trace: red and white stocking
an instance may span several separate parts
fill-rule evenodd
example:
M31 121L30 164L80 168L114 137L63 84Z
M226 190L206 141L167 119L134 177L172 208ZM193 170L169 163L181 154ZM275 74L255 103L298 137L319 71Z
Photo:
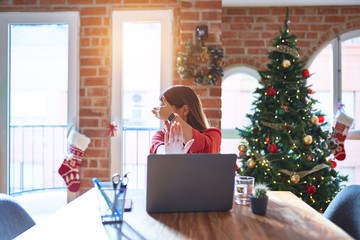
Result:
M344 145L345 140L350 127L352 126L354 119L350 117L342 112L339 111L335 119L334 128L334 135L333 135L337 140L338 144L338 148L336 149L334 153L334 157L338 160L342 161L346 158L346 154L345 150Z
M67 186L69 191L74 192L78 192L80 185L80 167L84 153L87 148L89 143L90 143L90 139L86 136L77 132L76 130L72 129L68 137L67 142L68 145L67 154L62 164L58 170L58 172L63 178Z

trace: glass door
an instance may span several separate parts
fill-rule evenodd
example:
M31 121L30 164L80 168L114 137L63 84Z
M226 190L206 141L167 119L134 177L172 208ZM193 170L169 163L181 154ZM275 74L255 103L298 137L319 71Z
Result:
M58 169L66 152L66 142L68 123L75 123L77 108L76 102L78 77L76 73L78 68L77 43L78 13L72 12L62 13L0 13L0 47L0 66L1 70L0 77L1 93L3 97L0 103L0 108L4 114L0 118L0 128L7 131L0 131L0 140L2 145L0 151L1 156L0 161L2 178L0 182L0 191L12 194L20 192L56 188L65 188L64 181L58 173Z
M151 138L154 132L159 129L160 125L159 120L155 118L151 113L151 109L155 106L159 105L159 99L160 91L169 86L172 81L172 41L171 32L172 12L167 10L162 11L122 11L114 12L113 17L113 61L112 106L112 121L116 122L120 129L117 136L111 139L111 172L131 172L131 182L130 188L144 188L146 181L146 163L149 152Z
M61 178L57 173L57 167L61 165L62 158L66 150L67 117L68 95L68 24L11 24L9 29L10 43L9 61L10 65L10 151L10 194L24 191L65 186Z

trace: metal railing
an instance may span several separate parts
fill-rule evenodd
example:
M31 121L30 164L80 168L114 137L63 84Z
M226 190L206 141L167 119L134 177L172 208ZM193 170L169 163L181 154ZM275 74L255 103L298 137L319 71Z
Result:
M23 192L59 188L66 188L63 178L58 174L58 170L64 158L67 148L66 138L67 132L67 125L12 125L10 128L10 165L9 169L10 177L10 194L14 194ZM132 187L137 188L144 188L145 184L146 168L146 161L149 151L151 138L157 128L135 128L123 127L123 169L127 172L131 172L132 182Z
M12 194L27 191L58 188L66 188L63 180L57 171L63 160L64 155L66 152L66 143L67 125L12 125L10 128L10 162L9 166L10 182L10 194Z

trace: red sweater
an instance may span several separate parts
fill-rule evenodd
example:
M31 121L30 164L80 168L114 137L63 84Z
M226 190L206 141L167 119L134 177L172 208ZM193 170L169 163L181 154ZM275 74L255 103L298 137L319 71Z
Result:
M189 153L220 153L221 139L222 136L220 130L216 128L209 128L202 133L201 133L197 130L193 129L192 132L194 142L188 152ZM159 146L164 144L164 131L157 131L154 135L152 139L152 144L150 150L150 154L155 154Z

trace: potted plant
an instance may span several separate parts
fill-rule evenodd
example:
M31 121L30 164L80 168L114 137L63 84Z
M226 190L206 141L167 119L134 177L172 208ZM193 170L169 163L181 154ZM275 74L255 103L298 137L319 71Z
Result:
M262 183L256 183L254 187L253 195L252 193L250 196L250 205L252 212L253 213L259 215L265 215L266 213L268 201L268 197L267 192L269 189L266 184Z

